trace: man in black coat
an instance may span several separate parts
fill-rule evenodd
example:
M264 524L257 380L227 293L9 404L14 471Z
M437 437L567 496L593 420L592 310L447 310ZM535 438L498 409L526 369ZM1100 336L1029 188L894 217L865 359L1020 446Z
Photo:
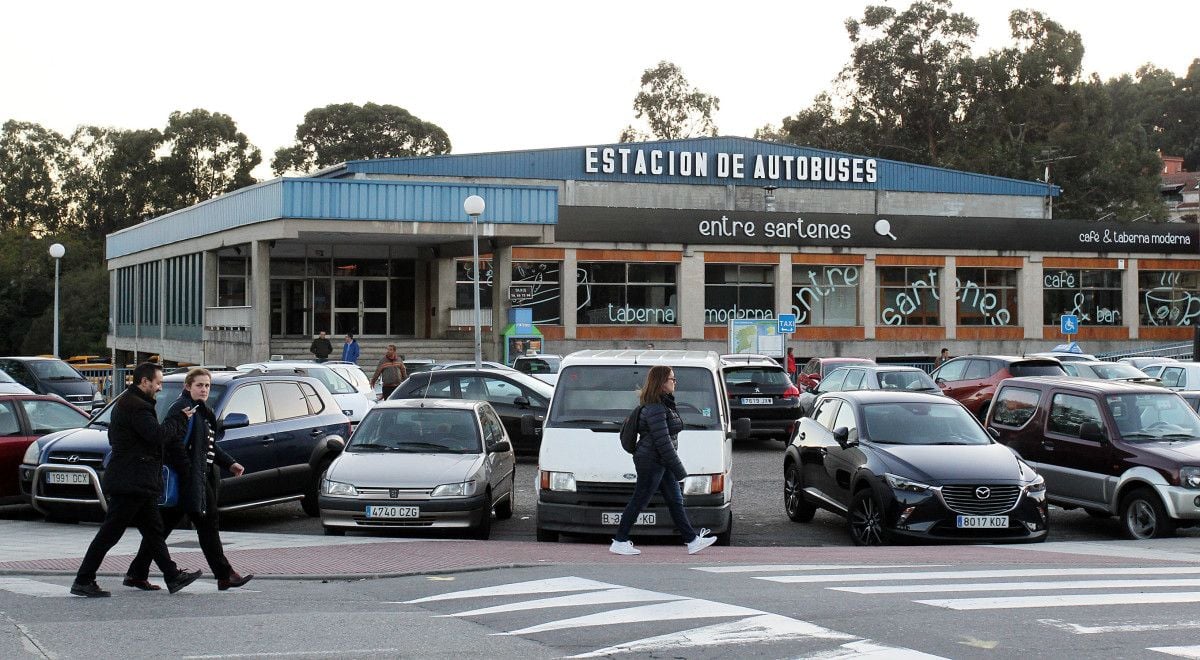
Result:
M318 362L325 362L328 358L332 351L332 345L327 336L325 331L321 331L318 338L314 339L310 346L310 351L316 358Z
M168 443L166 449L168 463L177 469L180 476L179 502L177 506L163 508L161 512L164 526L164 540L175 528L184 515L188 517L197 533L201 548L221 590L244 586L254 575L243 576L234 571L224 553L219 533L217 498L220 482L218 467L227 469L235 478L244 473L244 467L227 454L217 443L219 426L214 413L207 403L211 390L211 372L202 368L193 368L186 374L183 390L165 415L167 419L176 418L189 408L196 412L190 417L185 435ZM150 582L148 578L154 547L144 538L122 584L144 590L158 590L159 586Z
M104 491L108 498L106 516L87 551L70 590L75 595L90 597L108 597L110 593L100 588L94 578L106 554L120 540L127 526L137 526L144 542L151 543L151 554L165 577L169 591L175 593L194 581L202 571L181 571L171 559L163 537L162 521L157 507L163 490L162 471L165 443L182 436L186 424L195 409L184 409L159 424L155 412L155 396L161 389L163 376L160 365L142 362L133 372L132 382L113 407L108 434L112 452L103 477Z

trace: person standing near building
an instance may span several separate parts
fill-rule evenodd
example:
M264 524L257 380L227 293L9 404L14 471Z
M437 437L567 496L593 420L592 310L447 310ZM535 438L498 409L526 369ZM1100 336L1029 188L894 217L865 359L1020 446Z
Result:
M186 514L197 534L201 549L216 578L219 591L240 587L252 579L253 575L243 576L234 571L224 553L220 536L217 504L220 481L219 467L226 468L235 478L244 474L244 467L227 454L217 443L217 421L213 412L206 404L211 391L211 373L202 367L190 370L185 378L183 390L166 414L168 418L189 407L197 412L190 418L185 436L169 443L166 450L170 463L178 469L180 477L179 506L163 508L161 512L164 526L163 541ZM126 574L122 585L146 590L158 590L159 586L149 582L148 578L153 548L144 538Z
M162 468L165 445L182 437L186 426L195 411L195 407L183 407L159 424L155 412L155 397L161 389L163 377L161 365L147 362L134 368L132 382L113 407L108 434L112 450L108 465L104 472L103 483L108 502L105 518L88 548L70 590L73 595L89 597L106 597L112 595L96 584L96 573L108 551L119 541L128 525L137 527L150 554L164 575L170 593L174 594L188 585L201 575L201 570L188 571L179 569L171 559L164 537L158 502L163 490Z
M951 358L948 348L943 347L940 352L939 356L935 359L933 367L935 370Z
M792 347L788 347L786 351L785 368L788 374L789 378L795 379L797 366Z
M327 336L325 331L321 331L318 338L315 338L310 346L310 351L316 358L317 362L322 363L326 361L332 352L332 345Z
M609 552L620 555L636 555L641 553L628 538L638 515L646 508L655 491L660 492L666 502L673 521L685 540L689 554L695 554L715 543L716 538L708 536L709 529L694 530L687 516L679 484L688 474L677 455L678 435L684 425L677 412L674 396L676 381L672 368L664 365L656 365L650 369L640 395L639 405L643 406L638 424L639 438L633 457L636 473L636 483L633 495L624 510Z
M342 350L342 361L352 363L356 363L360 355L360 348L352 333L346 333L345 340Z
M406 368L401 357L396 354L396 348L394 344L389 344L385 355L380 361L371 379L370 384L373 388L378 380L382 379L382 399L387 400L396 387L407 378Z

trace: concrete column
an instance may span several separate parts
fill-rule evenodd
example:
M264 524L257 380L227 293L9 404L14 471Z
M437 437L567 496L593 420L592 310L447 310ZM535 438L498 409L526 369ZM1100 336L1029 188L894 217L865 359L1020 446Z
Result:
M775 279L775 307L776 313L791 313L792 299L791 291L793 287L792 280L792 266L790 253L780 253Z
M694 252L689 256L686 249L681 261L678 277L677 298L676 310L682 333L682 339L687 340L691 339L704 340L705 317L704 290L705 265L703 252Z
M1018 286L1020 293L1020 301L1019 306L1025 339L1042 340L1043 316L1043 284L1044 272L1042 260L1040 256L1028 258L1023 268L1019 271L1018 280Z
M870 340L875 339L876 331L877 301L875 255L872 253L865 256L859 285L860 297L860 317L864 330L864 338Z
M417 338L423 338L427 336L426 315L431 303L426 296L428 273L427 262L419 258L415 260L413 286L415 287L413 308L414 318L413 335ZM397 310L392 310L393 315Z
M955 339L957 327L957 314L956 257L947 255L939 284L940 308L940 315L947 339Z
M1122 259L1118 262L1124 262L1124 268L1121 274L1122 298L1122 312L1124 324L1129 330L1131 339L1139 339L1140 313L1138 291L1138 259Z
M455 307L456 261L452 258L440 258L436 260L434 268L435 278L433 285L434 302L436 313L433 319L433 330L430 335L434 338L445 338L449 332L450 322L450 310Z
M485 356L490 354L490 359L499 362L503 360L503 332L507 325L508 312L511 307L508 296L509 287L512 282L513 250L511 246L495 248L492 252L493 279L492 298L492 316L493 320L490 336L483 338Z
M203 305L205 308L216 307L218 302L218 259L216 251L206 251L202 253L203 262L202 264L203 296L204 294Z
M166 312L166 301L168 296L177 294L173 291L167 291L166 286L167 283L165 261L161 260L155 261L155 268L157 272L157 301L159 326L159 340L165 340L165 329L167 325Z
M269 359L270 353L270 301L269 246L267 241L256 240L250 243L250 273L248 290L253 322L250 329L251 341L251 352L257 361Z
M575 249L564 249L564 256L560 272L560 290L561 322L564 327L564 339L569 341L577 338L577 309L578 305L577 268L577 258Z

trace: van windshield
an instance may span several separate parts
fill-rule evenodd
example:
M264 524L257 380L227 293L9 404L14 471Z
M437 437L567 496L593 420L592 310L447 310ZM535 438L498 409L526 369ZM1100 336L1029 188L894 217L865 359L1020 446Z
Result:
M638 404L639 392L652 365L628 365L594 366L568 366L560 374L547 425L557 427L619 429L626 417ZM678 412L686 428L699 429L720 429L720 414L713 376L710 371L700 368L677 367L672 369L677 380L675 395Z
M61 381L79 381L84 380L82 376L68 364L60 360L34 360L28 362L28 367L40 380Z

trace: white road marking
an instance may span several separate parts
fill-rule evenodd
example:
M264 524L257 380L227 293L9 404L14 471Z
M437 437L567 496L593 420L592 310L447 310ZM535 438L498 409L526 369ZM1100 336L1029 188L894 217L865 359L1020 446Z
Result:
M578 577L562 577L556 578L530 581L454 592L406 601L398 601L402 604L411 604L468 598L475 598L516 595L532 595L574 591L585 591L603 589L609 589L621 586Z
M497 635L523 635L572 628L613 625L654 621L684 620L714 617L740 617L763 614L761 611L739 606L699 599L687 599L678 601L620 609L545 623Z
M803 656L810 660L846 660L857 659L880 660L948 660L940 656L936 656L905 648L882 645L867 639L842 645L839 649L814 655Z
M951 565L941 564L869 565L852 565L800 564L798 565L757 565L733 566L693 567L692 570L713 573L729 574L759 572L825 571L830 570L883 569L906 568L941 568Z
M1200 592L1181 592L1177 593L1122 593L1059 595L1014 597L920 600L913 601L918 603L955 610L976 610L1082 606L1132 604L1189 603L1200 602Z
M455 617L478 616L500 613L552 608L622 603L683 600L688 597L673 595L633 588L617 588L579 594L534 600L460 612L441 616L446 617Z
M809 623L774 614L762 614L749 618L648 638L604 648L570 657L583 658L608 656L620 653L650 653L697 647L764 642L783 642L801 639L855 640L856 636L838 632Z
M1200 579L1194 578L1185 579L1135 580L1087 580L1036 582L1006 582L966 584L958 583L831 587L826 589L861 594L894 594L917 593L959 592L1012 591L1029 591L1067 589L1149 588L1168 587L1200 587Z
M1094 575L1189 575L1200 574L1200 567L1176 566L1159 566L1157 567L1131 568L1112 567L1094 568L1021 569L942 571L887 573L867 573L820 575L760 576L753 579L785 583L852 582L929 580L940 579L975 579L1017 577L1035 577L1048 576L1052 577Z
M1101 634L1177 630L1200 629L1200 621L1182 621L1170 623L1158 623L1146 624L1124 623L1096 626L1088 626L1066 622L1055 619L1038 619L1039 623L1061 629L1074 634Z
M0 577L0 589L17 594L36 597L64 597L75 598L70 592L70 587L65 585L48 583L19 577Z
M401 649L391 648L382 648L380 649L340 649L333 651L308 651L247 653L212 655L183 656L183 660L226 660L238 658L262 658L315 656L316 657L341 657L372 654L377 655L400 653Z
M1006 551L1013 550L1031 552L1044 552L1127 558L1136 561L1160 560L1165 561L1200 562L1200 555L1196 550L1196 546L1188 539L1156 539L1151 547L1147 547L1142 543L1130 543L1126 541L1104 542L1093 541L1081 542L1056 542L1040 544L1009 545L1003 546L982 546L987 548Z
M1176 646L1172 647L1153 647L1146 649L1148 650L1179 657L1195 659L1200 659L1200 646Z

